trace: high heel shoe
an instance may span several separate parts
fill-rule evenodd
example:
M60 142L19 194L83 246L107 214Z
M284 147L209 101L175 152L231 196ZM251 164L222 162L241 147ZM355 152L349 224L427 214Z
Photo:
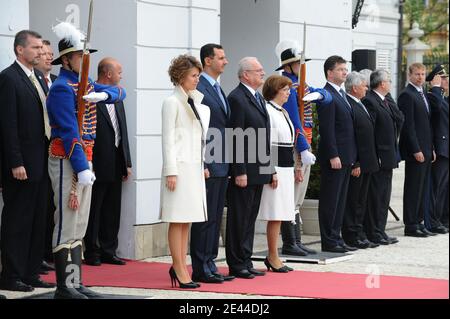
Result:
M283 266L279 268L276 268L271 265L268 259L268 257L266 257L264 261L265 266L266 266L268 271L271 270L274 272L281 273L285 273L289 272L289 269L288 271L287 266Z
M176 283L178 282L179 287L185 289L192 289L200 287L200 285L191 281L192 282L187 283L183 283L179 280L173 267L173 265L169 270L169 275L171 279L171 282L172 288L176 287Z

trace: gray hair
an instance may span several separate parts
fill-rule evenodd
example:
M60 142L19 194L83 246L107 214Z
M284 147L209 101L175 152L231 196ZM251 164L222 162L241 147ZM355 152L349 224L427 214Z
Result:
M365 82L366 80L365 76L358 72L354 71L348 75L346 80L345 83L345 88L347 93L351 93L353 88L353 86L358 86Z
M239 61L238 66L238 76L240 80L243 76L243 73L246 71L251 70L252 66L252 62L257 61L258 61L256 57L245 57Z
M375 69L377 70L373 71L370 77L370 87L371 89L375 89L378 88L383 81L388 81L388 80L390 76L389 72L384 69Z
M366 79L367 84L370 84L370 76L373 71L369 69L364 69L358 72L363 75Z

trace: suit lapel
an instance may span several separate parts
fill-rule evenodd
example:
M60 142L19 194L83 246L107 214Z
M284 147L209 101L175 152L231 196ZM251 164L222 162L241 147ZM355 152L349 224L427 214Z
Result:
M413 85L409 84L408 83L408 87L407 87L414 95L421 105L425 110L429 118L431 116L430 111L427 107L424 100L419 92ZM430 104L428 100L427 101L428 103L428 107L430 107ZM424 97L426 100L426 96L424 93Z
M37 90L34 85L31 81L26 75L25 73L19 65L15 61L14 65L19 75L25 83L29 89L32 93L39 103L41 103L41 101L38 93Z
M97 106L97 110L99 110L103 115L106 119L106 121L112 129L114 129L113 126L110 116L105 103L98 103ZM117 111L116 114L118 113Z
M262 110L260 106L256 99L248 89L241 83L239 84L241 87L241 88L257 110L266 117L268 116L267 112L264 107L264 110Z
M220 107L221 111L223 112L226 117L227 115L225 112L224 106L225 107L227 107L227 105L223 105L223 104L219 96L217 91L213 88L207 79L205 79L202 75L201 80L205 83L203 83L206 89L211 96L214 97L214 98ZM226 100L225 96L224 99L225 100Z

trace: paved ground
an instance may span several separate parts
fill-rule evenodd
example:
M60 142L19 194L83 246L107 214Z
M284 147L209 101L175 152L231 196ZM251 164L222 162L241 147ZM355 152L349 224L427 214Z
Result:
M383 246L373 249L356 251L352 260L326 265L292 263L288 265L298 270L305 270L319 272L339 272L344 273L367 274L374 270L374 266L383 275L391 275L426 278L449 279L449 235L440 235L423 239L404 237L403 232L402 221L397 222L390 216L388 223L388 233L393 236L397 236L400 242L394 245ZM196 292L114 288L93 288L98 292L110 294L137 296L144 298L161 299L224 299L269 298L265 296L208 293ZM403 169L395 171L391 206L401 218L402 210ZM18 298L52 291L43 289L37 289L32 293L21 293L0 291L9 298ZM266 239L264 235L258 234L255 238L254 252L266 250ZM318 236L303 236L303 241L313 248L320 249ZM146 261L170 262L170 257L146 259ZM220 248L219 261L224 259L224 249ZM259 268L264 268L262 261L254 264ZM225 261L220 261L218 266L226 266ZM282 297L269 297L273 299ZM169 286L169 277L167 280Z

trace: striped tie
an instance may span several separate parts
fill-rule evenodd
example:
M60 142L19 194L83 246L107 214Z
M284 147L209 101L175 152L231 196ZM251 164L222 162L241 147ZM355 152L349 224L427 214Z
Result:
M107 109L112 123L115 134L115 146L118 147L120 142L120 130L117 117L116 114L115 105L113 104L106 104Z
M45 130L45 134L48 139L50 139L51 135L51 129L50 127L48 114L46 104L46 96L34 73L32 73L29 78L35 87L40 98L43 110L44 126Z

